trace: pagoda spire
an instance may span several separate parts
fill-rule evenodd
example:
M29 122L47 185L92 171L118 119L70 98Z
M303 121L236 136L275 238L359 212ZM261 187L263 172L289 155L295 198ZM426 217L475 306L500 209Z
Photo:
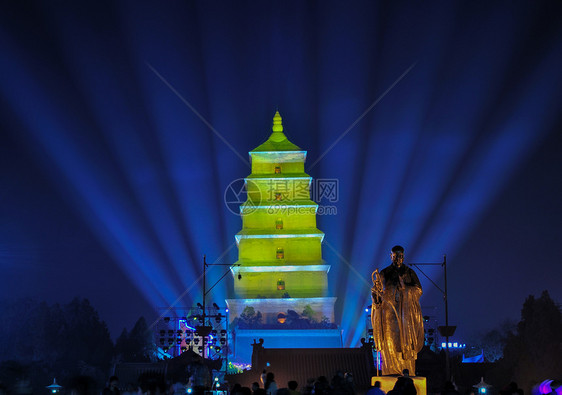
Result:
M272 129L273 133L271 135L269 139L275 142L280 142L287 139L283 132L282 118L278 110L276 112L273 118L273 124Z

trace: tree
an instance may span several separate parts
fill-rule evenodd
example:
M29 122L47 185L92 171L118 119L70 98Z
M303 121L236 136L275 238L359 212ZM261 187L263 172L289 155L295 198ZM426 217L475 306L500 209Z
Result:
M314 317L315 313L313 309L312 309L310 305L306 305L302 313L302 316L306 318L312 323L316 323L317 321Z
M250 306L246 306L243 311L240 315L238 322L242 327L250 327L260 325L262 320L262 315L260 311L256 312L254 308Z
M498 326L470 340L471 348L466 354L467 357L478 355L483 351L485 359L490 362L495 362L503 357L503 351L509 336L512 336L516 326L515 322L510 320L506 320Z
M147 362L157 359L155 358L157 348L153 340L153 333L148 327L145 318L141 316L137 321L129 333L125 327L116 342L115 351L116 360L124 362Z
M503 357L498 364L499 371L497 377L504 381L496 384L502 386L514 380L529 394L533 385L548 378L555 379L562 376L562 313L555 303L550 297L547 291L543 291L542 295L537 299L531 294L525 301L521 313L521 320L518 324L516 332L507 338Z
M82 299L76 298L63 307L64 321L63 329L61 335L63 339L62 347L65 352L65 360L74 365L78 361L83 361L87 364L106 370L109 366L113 352L113 346L108 329L105 322L101 321L97 312L91 305L87 299Z
M63 380L71 375L84 374L103 379L107 374L113 351L113 345L105 322L101 321L97 312L86 299L77 298L63 306L56 304L51 306L44 302L39 303L31 298L0 302L0 312L3 322L0 326L0 359L4 361L13 360L25 367L27 374L34 384L43 383L53 376ZM0 364L0 376L6 372L11 375L10 365ZM34 388L34 392L43 391L43 387Z
M128 344L129 337L128 332L126 328L124 328L120 335L117 339L115 343L114 354L116 361L125 361L125 356L127 355L129 351L128 352L129 342Z

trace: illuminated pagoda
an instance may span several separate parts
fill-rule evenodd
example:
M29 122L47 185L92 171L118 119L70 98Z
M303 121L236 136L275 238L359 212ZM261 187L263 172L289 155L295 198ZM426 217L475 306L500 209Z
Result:
M322 260L321 244L325 234L316 227L316 213L319 205L311 200L310 189L312 178L303 171L307 153L288 140L284 133L280 113L276 112L273 121L273 132L268 140L250 152L251 173L245 180L247 199L240 207L242 230L235 236L239 252L239 259L232 267L234 282L234 298L226 300L230 314L229 319L233 333L234 359L243 362L250 362L253 341L263 338L265 348L329 348L342 346L341 334L338 327L334 322L334 305L337 298L328 296L328 273L331 267Z

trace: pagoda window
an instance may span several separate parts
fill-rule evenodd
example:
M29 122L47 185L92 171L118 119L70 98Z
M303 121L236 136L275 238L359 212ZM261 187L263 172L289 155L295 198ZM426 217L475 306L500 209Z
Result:
M276 257L278 259L284 259L284 248L280 247L277 248Z
M276 229L283 229L283 220L279 218L275 221L275 225Z
M277 290L285 290L285 281L280 279L280 280L277 281Z
M277 201L281 201L282 199L282 194L278 192L276 192L275 195L275 200Z
M276 174L280 174L281 172L281 166L279 165L275 165L274 169L274 173Z

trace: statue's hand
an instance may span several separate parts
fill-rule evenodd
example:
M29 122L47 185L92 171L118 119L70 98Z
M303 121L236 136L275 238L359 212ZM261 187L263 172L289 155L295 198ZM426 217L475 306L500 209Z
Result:
M374 304L380 304L381 302L381 292L377 290L377 288L376 287L372 287L371 290L372 296L372 300Z

